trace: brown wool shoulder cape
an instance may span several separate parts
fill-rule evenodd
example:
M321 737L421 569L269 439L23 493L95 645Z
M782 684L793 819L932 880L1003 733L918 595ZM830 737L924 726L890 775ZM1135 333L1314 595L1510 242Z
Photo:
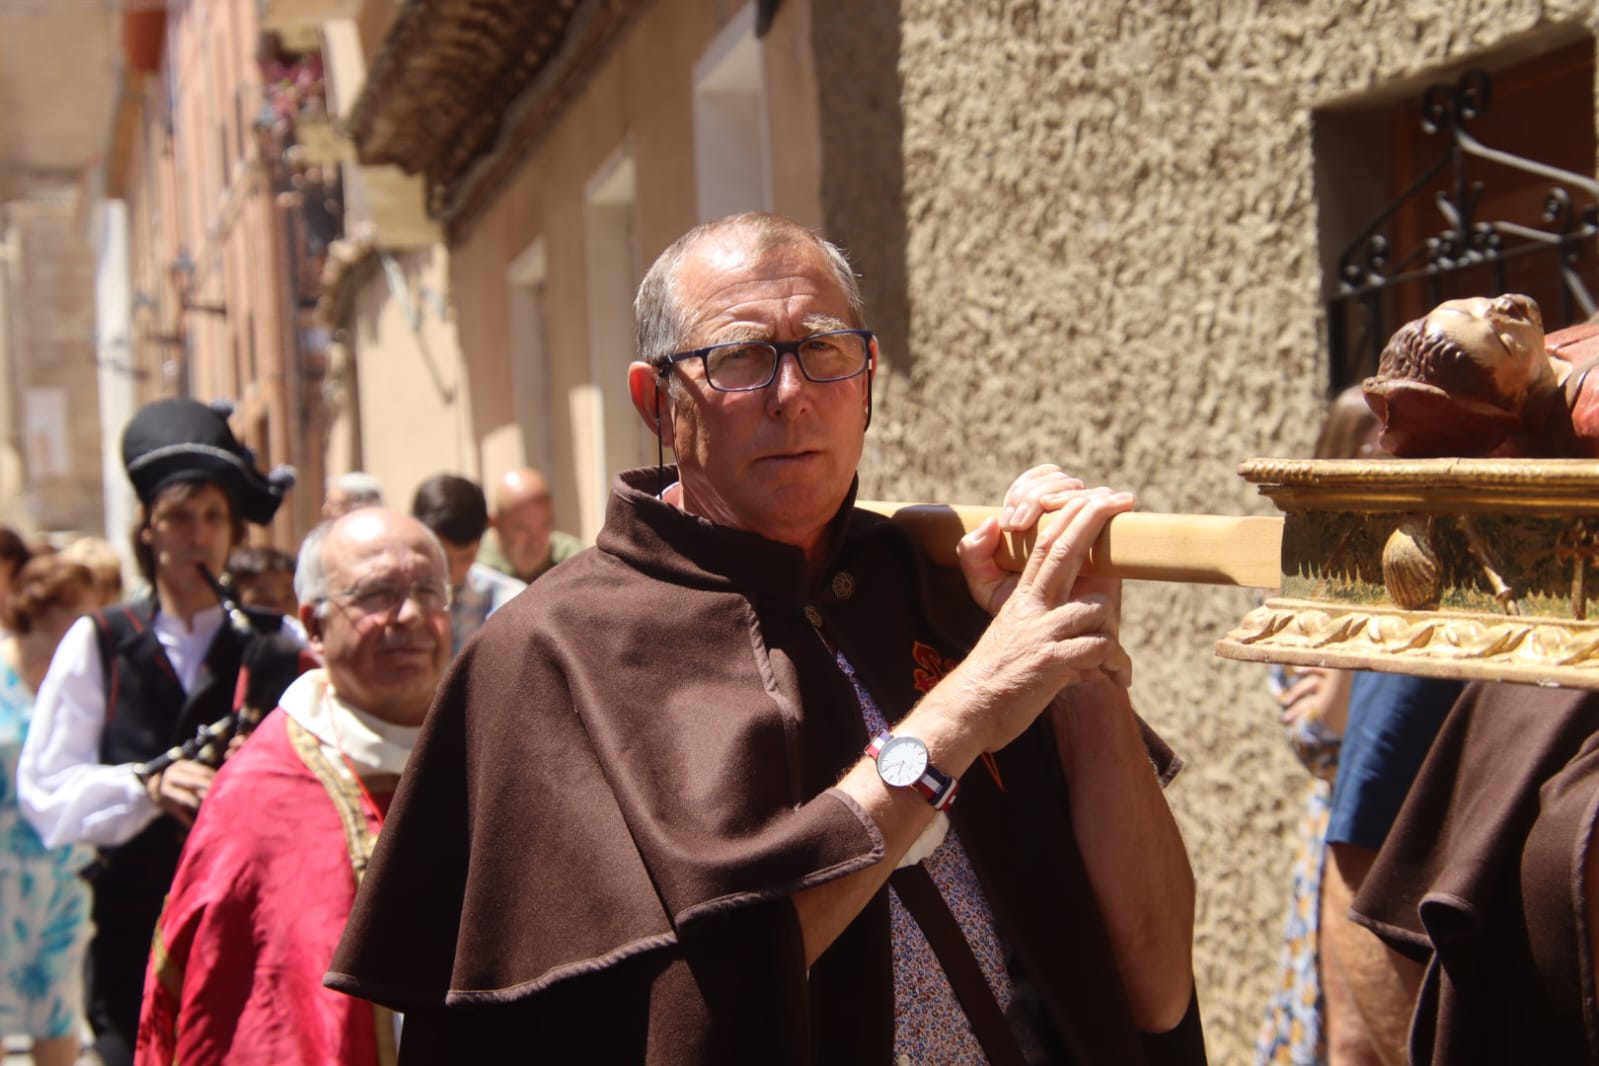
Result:
M1583 873L1599 812L1599 692L1539 688L1533 685L1475 683L1467 687L1441 728L1379 855L1353 903L1352 916L1396 950L1425 965L1410 1035L1410 1061L1433 1066L1515 1063L1599 1064L1599 1014L1587 916L1590 892Z
M984 621L965 593L940 597L907 540L889 521L845 505L833 525L834 563L813 586L798 550L692 517L653 498L654 468L618 477L597 547L563 563L494 615L452 665L419 739L326 984L407 1012L401 1062L464 1061L507 1052L558 1063L882 1063L890 1060L894 1008L886 892L881 892L808 972L790 894L881 860L884 843L869 816L832 786L867 743L856 694L813 626L842 651L890 721L899 719L972 642ZM1153 1038L1133 1030L1075 844L1055 745L1044 720L997 756L1006 792L980 772L966 774L952 817L993 906L996 924L1052 1026L1078 1062L1202 1062L1197 1009L1172 1033ZM1151 756L1162 775L1176 771L1176 758L1150 733Z

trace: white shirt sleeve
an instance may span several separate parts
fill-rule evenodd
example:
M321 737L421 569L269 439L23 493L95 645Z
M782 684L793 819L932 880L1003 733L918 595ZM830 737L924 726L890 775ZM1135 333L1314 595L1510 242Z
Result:
M18 768L18 791L21 811L49 848L77 841L110 847L126 842L156 819L160 812L134 773L134 764L108 765L100 763L99 750L107 712L99 650L93 620L85 616L73 624L60 643L40 688Z

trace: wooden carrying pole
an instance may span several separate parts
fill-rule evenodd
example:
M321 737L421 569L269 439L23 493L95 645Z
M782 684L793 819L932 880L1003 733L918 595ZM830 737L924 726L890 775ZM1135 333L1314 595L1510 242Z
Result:
M1116 516L1107 524L1091 550L1086 572L1127 579L1231 585L1267 589L1279 588L1282 578L1282 541L1284 522L1282 516L1227 516L1131 512ZM862 502L858 506L892 517L913 535L935 564L957 566L955 547L960 538L1000 512L997 507L876 502ZM1020 572L1036 539L1036 531L1006 535L1000 548L1000 566Z
M1217 654L1231 659L1599 689L1599 460L1428 459L1424 460L1255 460L1244 462L1239 472L1282 510L1282 517L1126 513L1109 520L1091 550L1087 571L1128 579L1233 585L1273 590L1216 644ZM939 564L956 565L955 544L997 509L947 505L863 503L903 524ZM1001 565L1020 571L1036 537L1009 535L1001 550Z

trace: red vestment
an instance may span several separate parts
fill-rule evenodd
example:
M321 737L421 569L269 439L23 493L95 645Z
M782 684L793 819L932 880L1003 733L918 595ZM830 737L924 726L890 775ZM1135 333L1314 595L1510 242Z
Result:
M354 782L339 775L314 738L279 709L267 717L251 739L220 771L189 837L157 931L145 987L136 1053L139 1066L262 1063L274 1066L336 1062L350 1066L379 1066L395 1061L392 1012L323 987L322 981L353 903L357 877L349 848L360 848L362 869L379 825L375 812L365 809ZM373 791L374 801L386 807L389 794Z

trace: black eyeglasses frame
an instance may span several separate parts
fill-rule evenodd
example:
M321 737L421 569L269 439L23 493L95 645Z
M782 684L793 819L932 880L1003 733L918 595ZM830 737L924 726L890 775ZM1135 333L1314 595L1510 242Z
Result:
M362 617L390 617L397 614L408 600L414 601L423 614L446 611L454 604L453 590L447 580L425 576L405 585L380 581L336 591L325 598L327 602L331 602L346 612L353 610ZM385 607L374 609L359 606L358 600L379 591L386 590L391 596L398 595L394 602ZM436 607L425 607L421 597L425 593L432 593L436 588L441 594L442 604Z
M715 391L731 393L760 391L775 382L784 354L792 354L801 373L809 381L820 384L853 379L868 369L871 364L870 346L875 339L875 332L865 329L842 329L813 333L793 341L747 340L722 342L695 349L658 357L655 364L660 375L663 379L677 363L696 358L701 360L706 383ZM716 349L747 345L761 345L774 349L777 354L773 362L770 377L760 384L734 388L724 388L711 380L708 358ZM800 353L801 346L816 339L844 335L857 336L865 342L866 357L859 369L841 377L819 378L811 376Z

